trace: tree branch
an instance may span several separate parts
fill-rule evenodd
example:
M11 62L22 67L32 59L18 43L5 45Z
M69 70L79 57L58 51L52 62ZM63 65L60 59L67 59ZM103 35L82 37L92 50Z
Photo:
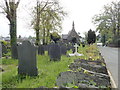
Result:
M17 9L20 2L20 0L18 0L16 4L16 7Z
M9 6L7 0L4 0L7 8L7 12L9 13Z
M44 6L40 11L39 13L41 13L48 4L48 1L50 0L47 0L46 4Z

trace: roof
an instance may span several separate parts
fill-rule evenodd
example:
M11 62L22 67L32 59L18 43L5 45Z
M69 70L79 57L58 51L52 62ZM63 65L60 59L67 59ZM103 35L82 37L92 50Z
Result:
M66 34L62 34L62 39L67 39L68 35Z
M66 40L71 41L73 37L76 37L77 41L78 39L78 42L81 37L82 36L79 36L75 30L75 26L73 21L72 30L69 31L68 34L62 34L62 39Z

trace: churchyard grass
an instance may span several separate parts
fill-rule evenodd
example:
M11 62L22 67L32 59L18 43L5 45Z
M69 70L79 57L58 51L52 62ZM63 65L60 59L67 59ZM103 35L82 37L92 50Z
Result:
M49 58L46 51L46 54L42 56L43 55L38 55L37 57L37 61L38 73L39 73L37 77L32 77L26 76L26 77L18 75L17 74L17 60L7 59L2 59L3 65L2 63L2 67L3 67L5 71L2 74L1 72L2 76L2 82L3 88L27 88L25 87L33 88L43 86L49 87L50 88L55 87L55 83L58 75L59 75L60 72L63 72L68 70L68 65L72 62L73 62L74 59L78 57L71 57L73 58L64 56L61 57L61 61L53 62L55 61L49 61Z
M68 66L76 59L80 58L81 59L86 59L86 60L90 58L91 56L93 61L94 60L100 58L96 45L87 46L86 44L86 47L82 48L84 47L80 46L78 52L84 54L84 56L76 57L78 56L71 57L62 55L64 56L61 57L61 61L55 61L57 62L51 61L50 62L49 56L48 56L46 51L45 54L46 55L38 55L37 58L37 64L38 72L38 76L35 77L23 76L17 74L17 70L18 66L17 67L18 61L19 60L6 59L2 59L2 63L0 63L0 64L4 70L4 72L1 72L0 75L2 75L2 87L5 88L37 88L41 86L44 86L50 88L57 87L56 85L55 87L56 80L60 73L60 72L64 72L70 69L69 68ZM72 53L72 50L71 50L66 53Z

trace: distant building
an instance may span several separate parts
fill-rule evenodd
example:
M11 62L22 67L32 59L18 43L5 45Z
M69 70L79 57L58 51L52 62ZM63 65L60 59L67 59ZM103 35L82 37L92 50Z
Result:
M66 43L71 42L72 42L73 39L76 38L78 44L80 41L81 36L79 36L77 32L76 33L74 23L73 21L72 30L67 33L69 34L62 34L62 41Z
M4 37L4 40L8 42L10 42L10 37Z
M10 41L10 37L4 37L0 36L0 40L3 41L11 42Z

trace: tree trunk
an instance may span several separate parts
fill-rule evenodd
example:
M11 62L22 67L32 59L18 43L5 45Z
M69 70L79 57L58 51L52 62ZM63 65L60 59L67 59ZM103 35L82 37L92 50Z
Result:
M49 42L49 36L50 38L49 33L49 28L47 31L46 42L47 45Z
M43 30L43 45L45 45L45 27Z
M117 34L119 37L120 33L120 26L118 24L117 29L118 27L118 32Z
M39 29L36 29L36 45L39 45L39 39L40 41L39 36Z
M10 34L11 42L10 40L11 48L11 57L14 59L18 59L17 50L17 37L16 32L17 34L16 29L17 24L16 21L16 10L14 10L12 18L10 24Z
M40 18L40 12L39 14L40 10L39 12L40 6L40 5L38 1L37 2L37 18L36 27L35 31L36 29L36 45L39 45L39 40L40 42L39 35L39 30Z

